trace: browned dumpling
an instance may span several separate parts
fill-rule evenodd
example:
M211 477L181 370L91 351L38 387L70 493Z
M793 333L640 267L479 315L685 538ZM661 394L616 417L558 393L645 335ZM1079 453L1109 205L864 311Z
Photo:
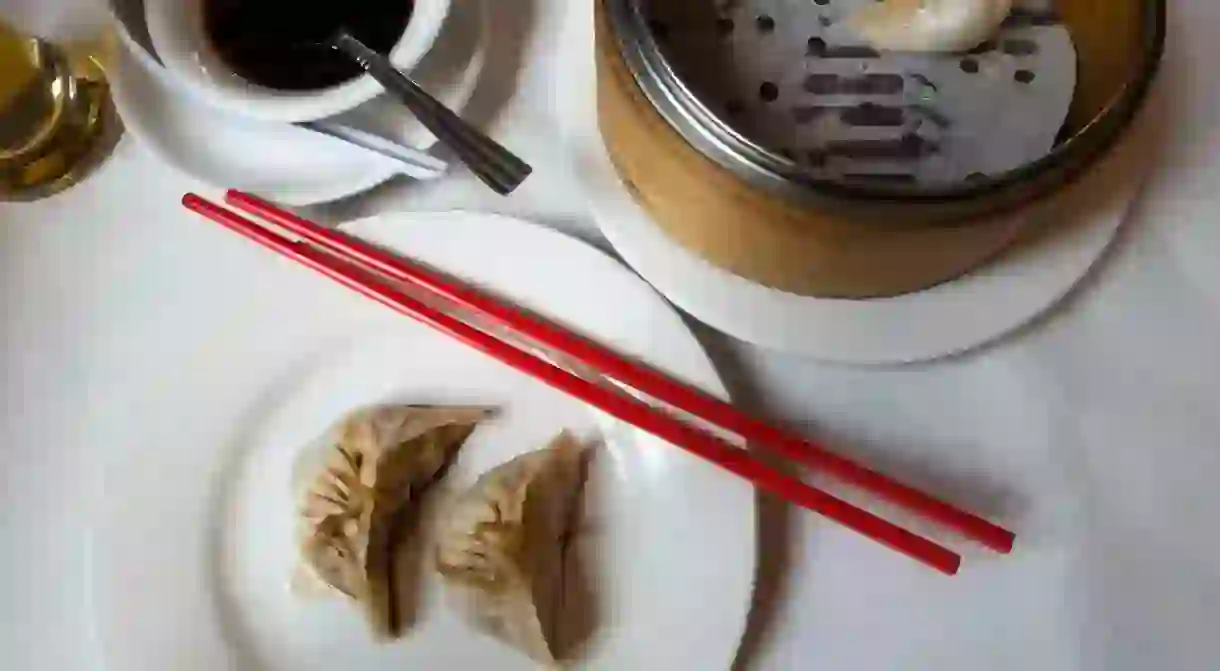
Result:
M562 597L565 542L573 522L573 512L583 488L586 447L564 432L546 448L522 455L484 474L446 513L438 536L437 567L455 606L475 628L490 634L547 666L554 663L555 626Z
M305 494L301 511L304 540L300 551L305 564L317 578L360 604L376 634L386 636L396 633L390 569L394 526L401 511L430 485L481 421L490 414L487 409L401 406L383 406L354 411L338 425L323 464Z

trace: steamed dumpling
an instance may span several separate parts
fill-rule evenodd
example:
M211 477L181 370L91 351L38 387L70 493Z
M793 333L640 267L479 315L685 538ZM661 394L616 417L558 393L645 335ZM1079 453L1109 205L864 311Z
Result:
M316 577L359 603L377 635L392 635L397 629L391 585L391 551L398 514L434 480L489 411L484 409L398 406L383 406L354 411L337 426L323 465L305 494L301 512L305 538L301 549L302 559Z
M972 49L992 37L1011 12L1013 0L885 0L884 2L871 4L851 15L846 23L873 47L885 50L923 52L958 52Z
M448 511L440 527L436 563L453 603L474 627L490 634L543 664L553 665L556 626L562 601L564 556L574 511L584 483L586 448L566 432L559 435L548 447L516 458L484 474Z

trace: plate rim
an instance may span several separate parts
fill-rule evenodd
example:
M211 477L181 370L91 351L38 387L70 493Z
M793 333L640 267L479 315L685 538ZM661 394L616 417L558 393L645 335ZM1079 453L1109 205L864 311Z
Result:
M636 288L631 292L654 297L657 314L668 314L679 327L672 332L688 342L680 346L689 349L699 362L699 370L675 371L681 378L693 378L708 392L727 398L729 394L711 357L674 308L648 284L607 253L584 241L556 230L511 216L462 210L441 212L380 214L354 221L344 226L350 231L367 236L380 226L399 235L408 229L449 231L454 227L454 220L479 220L479 226L493 226L513 236L515 240L532 235L559 241L554 243L569 250L581 250L576 255L600 260L596 262ZM113 634L106 634L102 622L110 620L103 611L108 603L114 603L115 590L99 594L99 585L106 583L107 570L118 559L102 562L99 558L107 522L117 525L103 513L117 504L113 496L106 495L106 482L114 477L115 469L124 466L121 458L111 449L97 465L98 486L95 494L98 498L87 533L86 547L89 558L89 591L90 625L103 664L109 664L112 657ZM743 507L741 537L749 539L750 550L742 555L744 602L739 605L741 616L725 660L726 670L734 663L750 622L754 604L754 586L758 565L757 495L749 488L748 508ZM252 397L260 403L266 401L266 393L285 382L278 377L266 381ZM285 361L288 370L286 379L298 382L302 374L301 361ZM234 429L222 433L226 445L240 437L243 431ZM244 400L240 408L233 404L236 416L247 415L251 409ZM350 345L352 332L342 341ZM448 224L444 226L428 226L437 223ZM586 269L590 264L577 264Z

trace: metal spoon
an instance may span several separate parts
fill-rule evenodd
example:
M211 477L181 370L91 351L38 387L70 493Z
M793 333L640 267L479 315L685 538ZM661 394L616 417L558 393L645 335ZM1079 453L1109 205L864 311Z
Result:
M429 131L456 153L459 158L486 184L499 194L506 195L516 189L532 171L531 167L511 152L464 121L425 91L391 64L388 59L372 50L345 31L341 30L329 40L329 45L352 59L385 88L401 100Z

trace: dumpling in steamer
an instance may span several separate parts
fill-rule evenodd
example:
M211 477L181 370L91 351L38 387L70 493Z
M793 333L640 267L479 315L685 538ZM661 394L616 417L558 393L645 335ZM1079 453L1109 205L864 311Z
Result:
M994 35L1011 12L1014 0L885 0L885 2L868 4L847 18L846 24L874 48L887 50L921 52L957 52L969 50L983 43Z
M405 507L433 482L480 422L491 414L489 410L474 408L384 406L357 410L340 422L319 473L310 482L301 510L304 539L301 548L302 560L316 577L359 603L376 634L383 637L397 633L391 570L391 556L396 526Z
M551 666L555 661L555 633L563 596L563 564L567 539L584 483L587 448L565 431L542 450L522 455L482 475L448 510L440 526L437 551L437 567L453 603L473 626L520 650L538 662Z

